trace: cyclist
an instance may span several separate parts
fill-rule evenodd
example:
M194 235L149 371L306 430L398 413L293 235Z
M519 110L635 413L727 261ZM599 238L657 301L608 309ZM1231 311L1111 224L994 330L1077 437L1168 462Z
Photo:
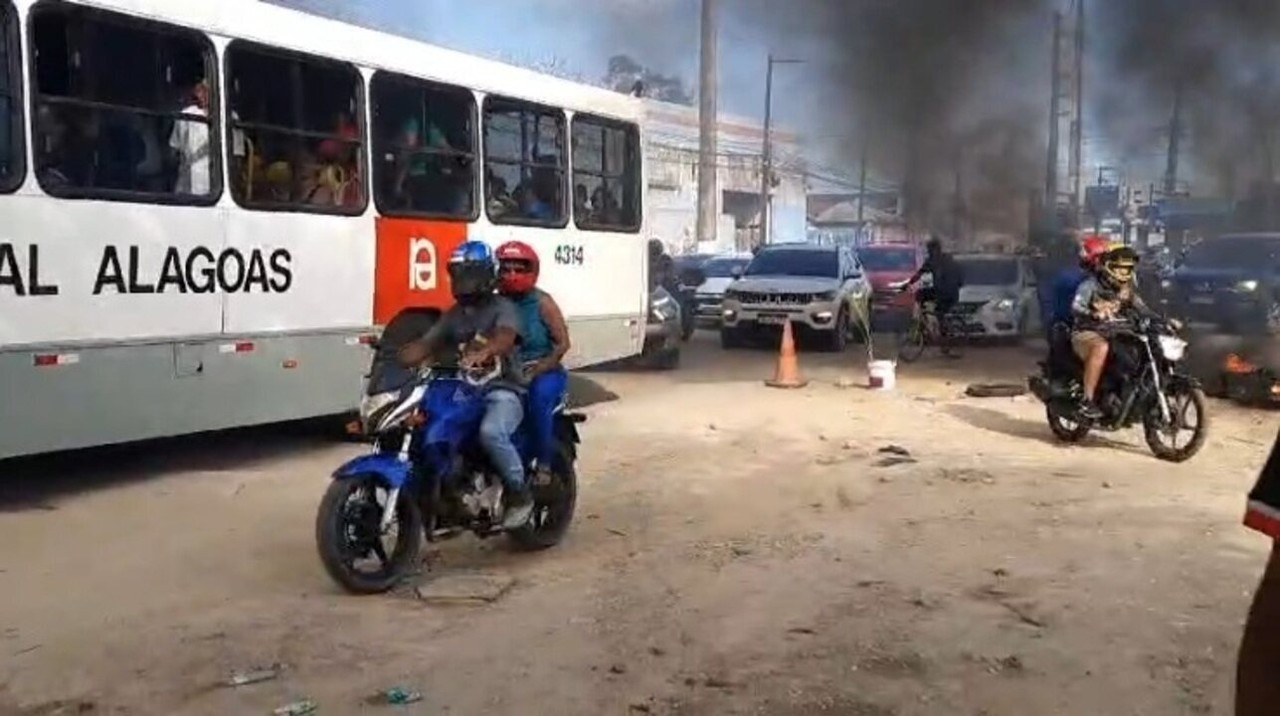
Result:
M932 277L931 286L922 287L916 294L916 302L919 309L926 304L932 302L936 316L940 317L947 314L958 303L960 290L963 285L963 273L960 266L951 255L943 250L940 238L935 235L926 243L927 257L918 270L901 286L900 291L905 292L921 280L926 273Z

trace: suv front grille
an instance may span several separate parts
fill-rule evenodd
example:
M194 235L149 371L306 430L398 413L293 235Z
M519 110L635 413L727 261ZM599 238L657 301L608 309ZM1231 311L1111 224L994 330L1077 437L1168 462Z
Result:
M748 304L793 305L806 305L815 301L815 295L810 293L785 293L771 294L752 292L740 292L737 297L741 303Z

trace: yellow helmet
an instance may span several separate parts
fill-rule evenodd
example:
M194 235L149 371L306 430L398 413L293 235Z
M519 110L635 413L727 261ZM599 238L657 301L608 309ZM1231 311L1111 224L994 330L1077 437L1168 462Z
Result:
M1137 252L1123 243L1112 242L1098 264L1102 278L1114 288L1126 286L1132 283L1139 258Z

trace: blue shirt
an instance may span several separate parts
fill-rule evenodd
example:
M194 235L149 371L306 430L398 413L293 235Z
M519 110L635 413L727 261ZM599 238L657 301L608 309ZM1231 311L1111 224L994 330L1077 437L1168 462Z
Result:
M521 343L519 349L519 358L522 363L540 360L551 354L554 349L550 329L541 313L543 291L535 289L519 297L509 297L514 304L520 319L520 327Z
M1059 273L1053 283L1051 319L1049 325L1060 322L1070 325L1074 322L1073 305L1077 291L1082 283L1088 278L1088 274L1082 269L1078 267L1071 267Z

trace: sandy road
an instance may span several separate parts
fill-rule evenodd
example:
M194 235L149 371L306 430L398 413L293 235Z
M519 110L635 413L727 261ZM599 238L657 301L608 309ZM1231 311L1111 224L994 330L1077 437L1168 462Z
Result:
M263 430L7 468L0 495L0 713L74 713L76 703L93 703L97 714L258 714L301 697L319 701L322 713L361 713L364 695L397 684L419 689L426 698L403 713L508 714L1227 714L1235 641L1265 546L1239 526L1243 497L1275 432L1275 417L1214 403L1214 434L1198 459L1176 467L1154 461L1134 433L1067 449L1053 444L1034 401L959 397L969 379L1019 376L1030 359L1025 352L972 350L956 365L931 360L905 371L893 395L836 386L842 377L862 377L856 345L846 356L802 355L810 388L790 393L761 387L773 357L767 352L723 353L702 335L674 374L599 372L589 376L622 399L588 408L578 521L563 546L532 557L466 539L445 544L431 559L432 576L479 572L514 577L515 588L488 606L427 606L407 593L359 599L339 594L319 568L311 523L328 470L359 449L295 430ZM290 667L277 680L233 690L214 686L229 670L274 662ZM885 468L879 449L890 444L908 449L915 462Z

